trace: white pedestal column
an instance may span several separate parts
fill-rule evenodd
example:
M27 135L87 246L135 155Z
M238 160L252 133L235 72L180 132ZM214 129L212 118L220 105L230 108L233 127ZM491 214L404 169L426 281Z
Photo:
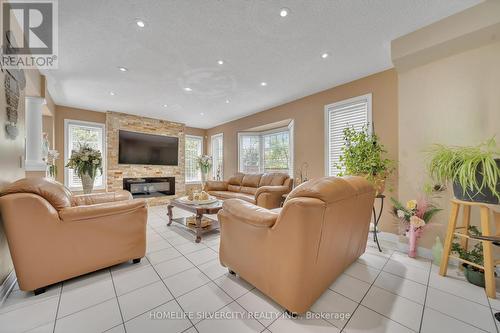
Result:
M39 97L25 97L26 141L26 156L25 171L46 171L46 164L42 158L42 130L43 126L42 122L43 120L42 107L44 103L44 99Z

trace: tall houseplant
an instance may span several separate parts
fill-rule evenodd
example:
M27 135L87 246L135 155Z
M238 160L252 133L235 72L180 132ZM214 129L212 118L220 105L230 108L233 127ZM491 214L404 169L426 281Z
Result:
M365 125L360 131L356 131L353 127L348 127L343 130L345 144L341 149L341 154L339 162L336 166L341 171L338 175L356 175L363 176L373 184L378 194L383 193L385 186L385 180L394 170L394 161L383 157L387 152L384 146L380 143L377 135L369 133Z
M474 201L495 204L499 204L500 194L500 152L493 137L481 145L466 147L441 145L437 144L431 147L429 151L430 161L428 167L430 173L434 180L442 184L450 182L453 184L453 191L456 198L465 201Z
M94 182L98 172L102 175L102 157L101 152L93 148L87 144L81 144L78 150L73 150L70 158L67 163L66 167L73 169L81 180L84 194L92 193Z

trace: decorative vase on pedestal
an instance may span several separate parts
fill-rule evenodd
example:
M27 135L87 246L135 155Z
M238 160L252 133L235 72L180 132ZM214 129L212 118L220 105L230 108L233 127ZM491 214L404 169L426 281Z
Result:
M417 241L421 233L421 228L414 228L416 227L410 225L409 230L409 249L408 256L414 259L417 255Z
M81 178L82 186L84 194L88 194L92 193L95 178L94 178L90 176L86 173L85 173L81 175Z

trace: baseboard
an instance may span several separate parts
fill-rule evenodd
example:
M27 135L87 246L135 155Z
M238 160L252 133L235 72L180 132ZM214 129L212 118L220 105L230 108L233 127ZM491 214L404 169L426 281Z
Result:
M12 270L4 281L0 287L0 306L3 304L7 297L13 289L17 280L17 278L14 270Z

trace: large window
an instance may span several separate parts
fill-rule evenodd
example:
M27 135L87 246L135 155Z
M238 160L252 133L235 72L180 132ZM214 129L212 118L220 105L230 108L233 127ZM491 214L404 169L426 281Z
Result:
M335 176L341 171L335 166L338 164L344 142L343 130L347 127L354 127L355 130L360 130L366 125L370 131L371 115L371 93L325 106L325 162L326 160L325 171L327 176Z
M239 133L239 171L246 173L275 172L283 172L292 175L293 171L293 144L293 127L291 126L270 131L253 133Z
M221 180L225 178L223 178L223 133L222 133L211 136L211 149L213 160L213 164L212 173L213 179L217 180Z
M65 122L65 151L64 156L66 164L73 150L78 150L81 144L86 144L100 151L103 159L103 170L105 170L106 156L104 148L105 146L105 128L104 124L79 121L66 119ZM73 169L65 168L65 185L72 190L82 190L82 185L80 179ZM99 189L105 188L105 180L103 174L98 173L94 183L94 188Z
M186 135L185 140L185 178L186 182L201 182L201 172L197 166L196 159L203 154L203 137L197 136Z

